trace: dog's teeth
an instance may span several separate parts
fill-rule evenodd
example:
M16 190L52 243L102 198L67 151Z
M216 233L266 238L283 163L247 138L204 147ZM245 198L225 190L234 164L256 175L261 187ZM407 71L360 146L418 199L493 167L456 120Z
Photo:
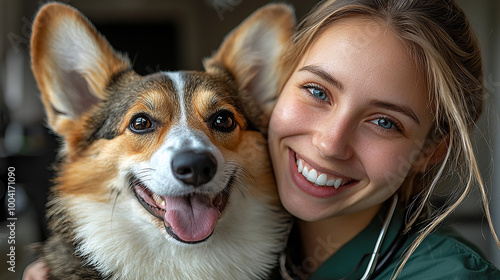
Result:
M219 205L222 203L222 196L220 195L216 195L212 200L213 205L217 207Z
M153 196L152 196L154 200L157 204L158 205L162 207L165 207L166 205L165 201L158 195L157 194L153 194Z

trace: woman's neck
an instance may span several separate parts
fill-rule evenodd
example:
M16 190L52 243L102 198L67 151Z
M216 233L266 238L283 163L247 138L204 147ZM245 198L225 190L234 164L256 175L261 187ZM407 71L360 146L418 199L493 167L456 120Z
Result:
M324 220L312 222L308 222L301 220L296 221L299 230L302 247L302 257L303 263L302 267L306 272L311 273L315 271L323 262L338 251L341 247L352 239L364 229L371 221L380 209L382 204L355 213L343 216L329 218Z

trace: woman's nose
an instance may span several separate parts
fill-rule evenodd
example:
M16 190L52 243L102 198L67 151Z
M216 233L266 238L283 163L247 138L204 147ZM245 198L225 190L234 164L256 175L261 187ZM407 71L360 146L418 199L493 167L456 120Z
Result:
M312 142L315 147L321 155L322 157L332 159L343 160L347 160L353 156L353 138L354 130L351 123L348 120L338 119L325 122L314 131Z

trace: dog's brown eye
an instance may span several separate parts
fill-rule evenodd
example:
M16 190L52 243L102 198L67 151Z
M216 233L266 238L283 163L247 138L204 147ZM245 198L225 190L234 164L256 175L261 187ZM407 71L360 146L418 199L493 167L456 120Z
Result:
M230 117L226 115L221 115L217 117L215 121L215 125L220 128L227 129L231 128L233 125L233 119Z
M145 116L141 115L134 118L132 120L130 124L130 128L133 132L138 133L143 133L151 131L153 125L149 118L148 118Z
M234 116L232 112L225 110L223 110L213 115L211 127L216 130L227 133L232 131L236 128L236 124L237 124L234 118Z

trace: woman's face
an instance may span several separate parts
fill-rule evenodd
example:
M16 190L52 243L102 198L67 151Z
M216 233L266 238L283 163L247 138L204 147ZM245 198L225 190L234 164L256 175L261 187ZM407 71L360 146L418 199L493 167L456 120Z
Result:
M327 218L357 213L377 207L398 190L409 172L419 171L426 161L421 151L432 124L431 110L428 105L429 96L426 89L425 78L415 65L405 45L383 24L372 20L360 18L350 18L335 23L320 34L301 60L284 87L271 117L269 133L269 145L281 200L286 209L295 216L306 221L318 221Z

